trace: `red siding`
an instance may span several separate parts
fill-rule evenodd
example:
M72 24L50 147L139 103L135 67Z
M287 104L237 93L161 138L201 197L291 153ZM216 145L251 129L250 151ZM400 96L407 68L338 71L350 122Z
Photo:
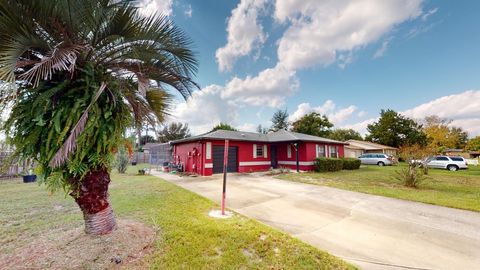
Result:
M229 146L238 147L238 155L237 159L239 163L238 168L239 172L247 172L264 171L268 170L271 166L270 152L270 148L268 144L263 142L236 141L229 141ZM253 146L256 143L257 147L262 147L267 144L267 158L261 157L254 158L253 151ZM224 141L212 141L212 145L224 145Z
M277 154L278 166L285 167L296 170L296 150L292 143L275 143L271 144L262 142L236 141L230 141L228 145L238 147L238 168L239 172L246 172L265 171L271 168L271 153L270 146L273 145L277 146ZM210 159L206 159L206 146L208 142L212 144L211 151L214 145L224 145L224 141L216 140L214 141L209 141L181 143L174 146L174 161L183 165L186 172L191 172L203 175L212 175L213 155ZM313 162L316 157L316 145L325 145L325 144L313 142L301 142L299 146L299 169L303 171L309 171L314 169ZM267 157L261 156L254 159L253 148L254 143L259 147L267 146ZM339 157L344 157L344 145L340 144L329 144L330 145L339 145ZM291 144L291 157L288 158L287 146Z
M202 143L198 142L187 143L179 144L174 146L173 157L174 162L178 164L178 163L183 165L184 171L201 174L205 173L202 171L203 163L203 150Z

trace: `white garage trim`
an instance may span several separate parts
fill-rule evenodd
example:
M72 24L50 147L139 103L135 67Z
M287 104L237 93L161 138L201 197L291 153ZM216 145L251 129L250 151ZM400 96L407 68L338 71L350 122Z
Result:
M205 168L213 168L213 163L205 163Z
M296 161L278 161L278 164L283 165L296 165ZM307 166L314 165L314 162L312 161L309 162L301 161L299 163L300 166Z
M206 145L206 159L211 159L212 153L212 144L211 142L207 142Z
M239 166L258 166L267 165L271 165L271 161L254 161L252 162L239 162Z

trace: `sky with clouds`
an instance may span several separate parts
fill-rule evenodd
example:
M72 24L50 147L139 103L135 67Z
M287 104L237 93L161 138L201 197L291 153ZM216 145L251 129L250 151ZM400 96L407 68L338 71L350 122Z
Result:
M188 122L194 134L206 132L219 122L225 122L245 131L254 131L257 125L269 126L272 113L278 109L287 109L293 121L312 111L327 115L336 127L354 128L364 134L368 124L376 120L381 109L393 109L413 118L421 118L433 114L453 120L452 124L464 128L471 136L480 135L480 18L480 1L368 0L251 0L229 1L207 0L139 0L142 14L148 15L155 12L166 14L192 38L199 61L199 70L196 80L202 88L185 101L179 98L169 121Z

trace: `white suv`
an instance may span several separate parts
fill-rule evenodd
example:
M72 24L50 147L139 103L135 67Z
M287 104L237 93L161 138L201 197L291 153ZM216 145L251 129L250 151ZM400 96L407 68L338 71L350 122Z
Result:
M450 171L456 171L460 169L468 169L468 164L464 158L459 156L436 156L429 158L427 161L427 166L431 168L435 168L446 169Z

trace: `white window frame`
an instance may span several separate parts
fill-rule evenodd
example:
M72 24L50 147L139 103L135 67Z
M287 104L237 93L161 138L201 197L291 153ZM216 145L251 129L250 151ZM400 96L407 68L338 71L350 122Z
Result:
M264 158L268 158L268 145L266 144L264 144L263 149L263 156Z
M318 158L327 157L326 148L325 150L325 145L318 145L317 143L316 148L316 157ZM320 155L320 153L323 153L323 155ZM322 151L319 150L324 150Z
M211 159L212 157L212 143L210 142L206 142L206 151L205 149L206 153L206 159Z
M287 158L292 158L292 153L291 144L288 144L287 147Z
M339 147L336 145L330 145L329 148L329 157L331 157L338 158L339 156ZM332 148L335 151L333 152L332 153ZM336 156L333 156L334 155Z
M265 146L259 145L254 144L253 150L254 150L253 156L255 157L253 158L258 158L265 157ZM259 150L261 151L259 154Z

